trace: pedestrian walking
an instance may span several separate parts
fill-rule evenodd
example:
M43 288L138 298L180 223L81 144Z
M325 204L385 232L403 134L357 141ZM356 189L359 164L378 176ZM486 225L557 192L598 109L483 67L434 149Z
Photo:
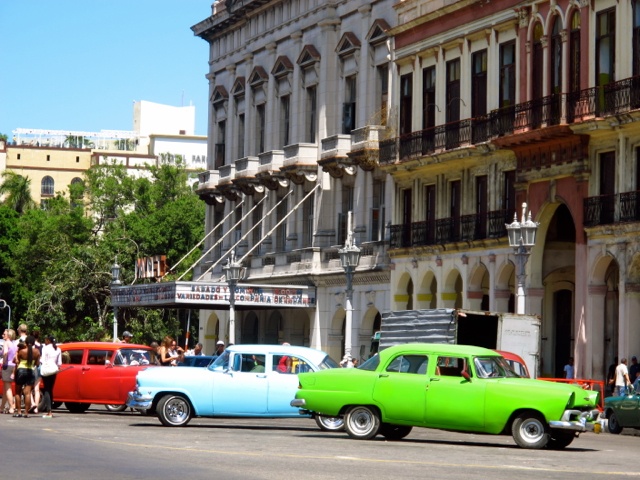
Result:
M616 367L615 374L615 385L614 396L623 396L626 394L627 386L630 383L629 380L627 365L627 358L622 358L619 365Z
M62 364L61 349L57 346L55 338L51 335L45 336L45 342L41 359L41 365L56 365L58 370ZM52 418L53 392L54 387L57 376L57 372L49 375L43 376L43 418Z
M2 402L0 405L0 413L9 414L14 414L15 402L12 388L13 374L15 366L14 360L17 352L17 345L15 342L15 331L12 329L5 329L3 333L3 339L2 372L2 379L3 389Z

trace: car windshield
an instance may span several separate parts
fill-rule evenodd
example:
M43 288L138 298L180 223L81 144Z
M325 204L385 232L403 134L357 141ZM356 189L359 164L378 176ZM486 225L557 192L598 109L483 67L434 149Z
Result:
M495 378L516 377L520 376L514 372L503 357L495 357L477 357L474 359L474 363L477 375L480 378Z
M155 360L151 351L150 350L134 349L122 349L118 351L114 357L114 365L122 365L124 366L129 365L133 366L154 364Z
M329 356L325 356L322 362L318 365L318 369L321 370L327 369L338 368L339 364Z
M229 364L230 350L226 350L221 354L207 367L211 370L224 370L228 368Z
M379 355L376 354L357 367L358 369L363 370L375 371L377 368L380 362Z

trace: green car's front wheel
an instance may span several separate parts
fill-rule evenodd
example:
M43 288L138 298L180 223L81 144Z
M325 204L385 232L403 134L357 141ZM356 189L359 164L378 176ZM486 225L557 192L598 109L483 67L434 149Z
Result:
M549 440L549 435L546 423L540 414L533 412L526 412L519 415L514 421L512 427L512 435L515 441L520 447L530 449L541 449L545 447Z
M347 412L345 416L345 429L350 437L356 439L367 440L376 436L380 428L380 417L376 410L370 407L364 406L352 406Z

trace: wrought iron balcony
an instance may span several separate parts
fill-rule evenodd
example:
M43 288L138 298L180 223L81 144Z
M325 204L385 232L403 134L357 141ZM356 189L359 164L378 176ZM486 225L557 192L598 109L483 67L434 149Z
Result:
M427 221L423 221L404 224L391 225L389 246L391 249L421 246L438 245L460 241L473 241L491 238L506 237L505 223L509 223L509 213L505 210L498 210L480 214L472 214Z
M608 225L617 223L632 222L640 222L640 191L632 191L618 194L612 194L595 196L584 199L584 225L587 227L592 227L600 225Z
M379 163L385 165L443 152L453 149L488 142L496 138L551 126L578 123L595 118L621 114L640 108L640 75L605 85L567 94L555 94L538 99L494 110L488 114L470 119L466 119L417 131L392 139L381 141Z

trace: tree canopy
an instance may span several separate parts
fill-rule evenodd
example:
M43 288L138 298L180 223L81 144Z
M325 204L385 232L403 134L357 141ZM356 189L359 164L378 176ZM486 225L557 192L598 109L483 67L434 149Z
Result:
M124 285L134 281L136 257L166 254L168 265L175 265L204 235L204 205L188 185L186 171L181 164L149 167L141 177L130 176L123 165L108 163L91 167L86 173L84 182L70 185L67 192L57 194L47 202L46 209L12 208L10 202L0 207L0 295L12 306L12 326L24 322L45 334L54 334L59 341L111 339L113 312L110 305L111 266L115 260L122 266L121 280ZM170 310L138 309L120 309L118 315L119 331L131 330L137 343L160 339L167 335L177 336L181 333L178 312ZM179 266L177 274L183 273L198 257L197 251ZM192 313L192 324L196 324Z

